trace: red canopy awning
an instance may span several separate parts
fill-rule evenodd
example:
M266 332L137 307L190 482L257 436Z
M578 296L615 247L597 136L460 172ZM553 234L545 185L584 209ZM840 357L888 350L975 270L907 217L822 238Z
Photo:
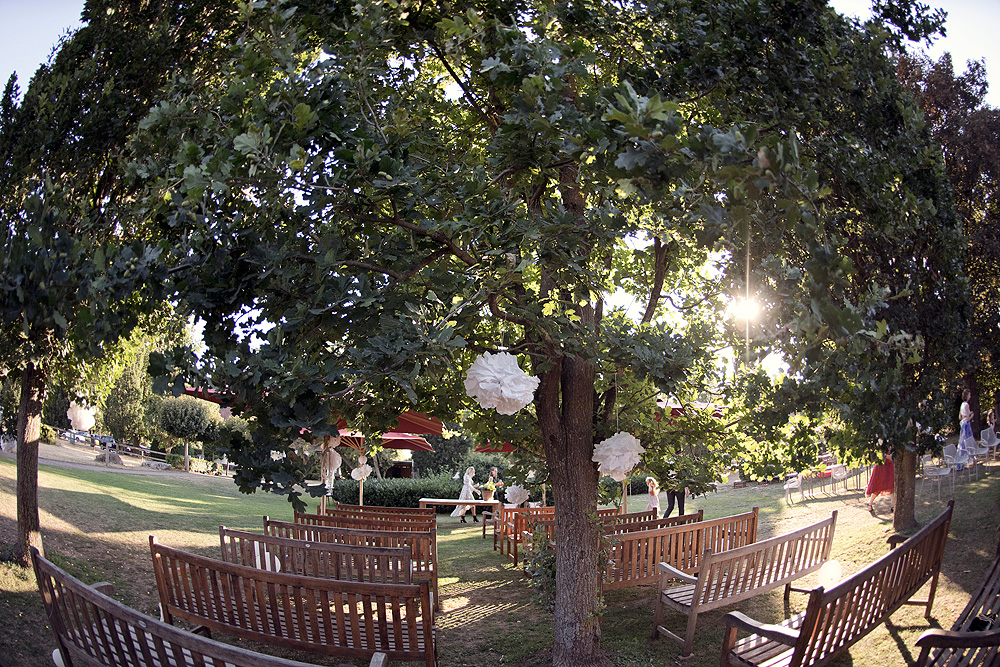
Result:
M515 446L508 442L494 445L494 444L488 442L484 444L477 445L474 451L478 453L510 453L515 451Z

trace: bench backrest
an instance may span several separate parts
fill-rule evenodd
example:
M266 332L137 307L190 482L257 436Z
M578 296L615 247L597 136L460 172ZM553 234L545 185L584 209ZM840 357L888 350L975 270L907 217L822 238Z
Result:
M268 535L291 539L372 547L406 547L410 549L413 566L416 572L434 572L436 568L434 534L429 531L390 531L370 529L360 529L298 523L273 520L264 515L264 532Z
M236 667L309 667L306 663L261 654L212 640L169 625L125 606L71 576L41 556L36 549L31 548L31 558L47 617L63 662L68 667L150 667L168 664L180 667L201 667L215 664Z
M597 510L597 516L605 525L616 524L622 524L652 520L657 518L657 510L649 510L640 512L624 513L615 512L610 514L604 514L605 510Z
M953 509L952 500L945 511L902 544L859 572L827 590L820 586L811 592L799 636L789 667L826 664L862 638L875 627L881 624L927 582L933 580L932 586L936 586Z
M319 541L311 541L257 534L220 527L220 546L223 561L274 571L317 577L353 581L368 581L384 583L412 583L411 553L409 547L380 547L358 546Z
M607 536L616 534L665 528L678 525L684 525L703 521L703 509L695 513L662 519L654 517L645 520L605 523L602 533Z
M419 514L388 512L331 508L327 508L324 513L316 516L323 516L341 518L352 518L376 522L407 523L413 523L425 527L436 524L436 514L432 512L423 512Z
M327 525L353 528L404 531L412 530L421 531L432 530L436 531L436 517L370 514L365 516L350 513L327 510L327 514L313 514L294 512L294 522L312 525Z
M665 562L687 574L695 574L700 567L702 556L707 549L716 552L743 547L756 541L758 518L758 508L754 508L751 512L718 519L673 525L667 527L614 534L610 536L609 562L604 574L603 586L606 590L659 581L658 562Z
M413 507L378 506L356 505L351 505L339 503L334 507L327 507L325 512L329 513L333 510L338 510L342 512L356 513L359 516L364 516L368 514L373 514L436 517L436 509L432 507L427 508Z
M611 517L620 516L626 516L620 513L620 509L612 507L613 508L608 508L600 509L596 510L596 514L598 518L606 519Z
M255 641L326 655L369 657L376 651L385 652L390 660L423 660L429 665L436 664L429 583L389 584L343 581L272 572L220 561L161 545L150 535L150 546L162 613L168 622L178 619Z
M714 553L708 550L704 553L691 604L705 610L734 603L776 588L817 570L829 559L836 525L837 511L833 511L830 518L792 532L735 549Z

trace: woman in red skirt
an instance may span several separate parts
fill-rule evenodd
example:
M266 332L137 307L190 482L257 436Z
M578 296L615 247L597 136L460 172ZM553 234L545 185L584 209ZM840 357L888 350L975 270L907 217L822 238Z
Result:
M891 455L887 454L883 464L875 466L865 493L867 499L867 507L870 513L874 514L873 502L876 497L882 495L887 495L894 496L894 465ZM891 497L891 501L890 511L894 510L894 497Z

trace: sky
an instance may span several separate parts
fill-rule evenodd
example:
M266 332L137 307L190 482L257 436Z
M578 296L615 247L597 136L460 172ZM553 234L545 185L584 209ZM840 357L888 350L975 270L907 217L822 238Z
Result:
M31 76L40 64L46 61L52 48L67 29L79 26L79 16L84 4L83 0L0 0L0 86L4 85L12 72L16 70L22 93L26 88ZM947 37L939 40L927 53L936 58L946 51L951 51L957 72L964 71L966 60L985 58L991 87L986 101L991 106L1000 108L1000 0L921 0L933 7L940 7L948 12ZM868 15L869 0L832 0L831 4L842 13L863 18Z

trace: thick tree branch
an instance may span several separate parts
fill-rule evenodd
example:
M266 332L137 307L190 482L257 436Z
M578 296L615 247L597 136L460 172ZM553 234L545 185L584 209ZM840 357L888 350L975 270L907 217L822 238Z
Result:
M654 271L653 282L646 308L641 320L642 323L647 323L651 321L658 305L665 277L667 265L666 258L667 247L657 235L654 239Z

